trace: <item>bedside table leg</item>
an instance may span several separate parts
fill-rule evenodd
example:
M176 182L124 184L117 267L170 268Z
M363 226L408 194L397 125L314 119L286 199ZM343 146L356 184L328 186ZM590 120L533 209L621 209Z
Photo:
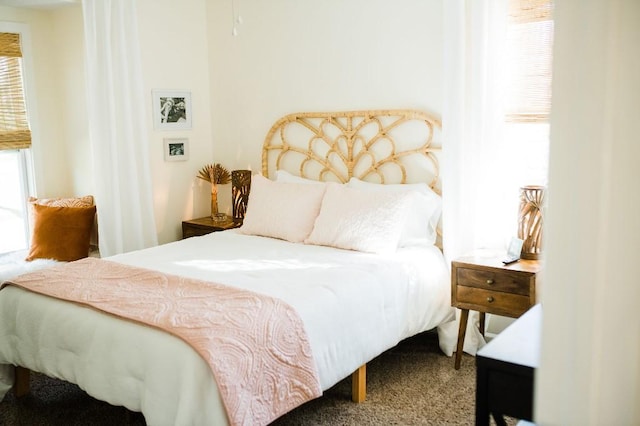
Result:
M485 327L486 322L485 318L485 314L484 312L480 312L479 315L479 329L482 336L485 337Z
M456 370L460 368L460 365L463 348L467 325L468 320L469 310L465 309L461 309L461 313L458 336L457 347L455 358L455 362L454 366Z
M16 397L20 398L27 395L30 390L30 370L16 365L15 370L15 375L14 392Z

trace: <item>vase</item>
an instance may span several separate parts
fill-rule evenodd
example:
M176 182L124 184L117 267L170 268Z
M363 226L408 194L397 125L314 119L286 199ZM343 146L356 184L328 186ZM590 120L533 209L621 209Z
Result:
M216 184L212 184L211 187L211 218L213 219L217 216L218 212L218 201L217 199L218 189Z
M520 204L518 224L518 238L523 240L523 244L521 254L521 259L538 260L542 250L543 224L543 208L545 197L545 188L542 186L525 186L520 189Z

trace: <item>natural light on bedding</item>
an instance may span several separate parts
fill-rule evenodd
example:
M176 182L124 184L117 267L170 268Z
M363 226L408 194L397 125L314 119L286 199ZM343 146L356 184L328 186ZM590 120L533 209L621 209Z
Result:
M176 266L182 266L191 267L203 270L228 272L233 271L249 271L272 270L281 270L285 269L300 270L317 268L321 269L338 268L340 265L336 263L321 263L309 261L304 262L296 259L268 260L260 261L245 259L227 260L223 261L208 259L195 259L175 262Z

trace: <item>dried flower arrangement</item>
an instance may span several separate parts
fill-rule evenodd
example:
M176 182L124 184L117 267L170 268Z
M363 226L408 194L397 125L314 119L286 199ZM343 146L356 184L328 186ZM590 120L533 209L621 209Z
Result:
M211 183L211 215L214 219L218 214L218 209L217 196L218 190L217 185L222 184L228 184L231 180L231 173L219 163L207 164L199 171L197 177Z

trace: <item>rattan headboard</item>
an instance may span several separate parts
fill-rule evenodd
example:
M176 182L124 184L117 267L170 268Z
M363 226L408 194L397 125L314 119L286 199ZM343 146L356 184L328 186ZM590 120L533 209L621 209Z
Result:
M438 153L441 149L440 141L441 125L439 119L423 111L413 110L377 110L365 111L302 113L289 114L276 122L267 135L263 146L262 159L262 174L273 179L276 170L284 169L299 176L322 181L346 182L352 177L379 183L403 183L426 182L436 191L440 193Z

